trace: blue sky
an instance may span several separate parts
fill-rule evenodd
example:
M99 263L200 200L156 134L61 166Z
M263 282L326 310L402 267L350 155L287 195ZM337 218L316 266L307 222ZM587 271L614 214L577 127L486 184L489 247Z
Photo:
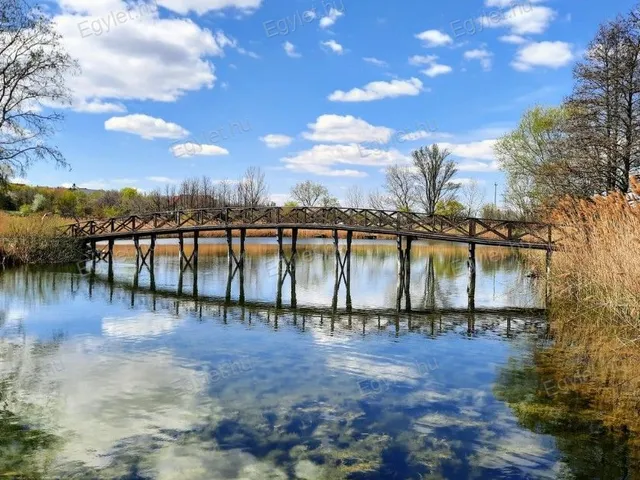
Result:
M354 184L367 191L383 184L385 166L405 162L413 149L436 142L447 145L460 167L459 180L478 179L492 200L494 182L504 183L491 151L494 140L514 126L525 109L535 104L554 105L572 90L572 67L596 32L599 23L634 7L631 0L592 1L556 0L541 1L473 0L442 2L405 0L401 2L340 0L292 1L258 0L158 0L154 4L128 6L123 0L61 0L48 6L69 52L78 59L83 73L68 80L75 95L64 126L54 139L71 165L71 172L41 163L28 170L27 181L41 185L77 184L89 188L121 188L129 185L146 191L190 177L205 175L218 180L238 178L248 166L257 165L265 171L273 199L281 202L294 184L307 178L325 184L340 199Z

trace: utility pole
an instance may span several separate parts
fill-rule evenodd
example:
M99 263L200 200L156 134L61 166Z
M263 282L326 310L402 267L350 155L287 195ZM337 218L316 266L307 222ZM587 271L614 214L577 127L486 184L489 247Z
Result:
M493 185L495 186L494 193L494 208L497 209L497 190L498 184L497 182Z

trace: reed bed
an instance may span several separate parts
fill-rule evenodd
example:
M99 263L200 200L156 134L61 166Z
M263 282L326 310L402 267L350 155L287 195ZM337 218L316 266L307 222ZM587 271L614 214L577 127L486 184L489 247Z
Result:
M624 331L626 336L631 335L631 340L640 342L640 208L631 206L622 194L612 194L605 197L599 197L591 201L567 199L560 203L554 215L554 221L563 226L560 253L554 256L552 282L555 293L553 297L561 303L579 304L582 317L603 327ZM634 182L634 190L640 194L640 183Z
M546 354L548 358L543 364L564 390L585 396L604 423L623 432L631 432L630 440L634 443L633 456L640 461L640 339L640 208L631 206L622 194L612 194L596 198L591 201L566 199L557 206L553 220L563 226L560 251L554 254L551 280L552 288L552 305L550 316L554 345ZM636 193L640 193L640 184L636 181L633 186Z
M55 218L34 216L28 217L17 217L6 215L0 215L0 264L40 264L71 263L79 260L82 255L82 243L76 239L68 238L62 238L57 236L56 228L65 223L62 219Z

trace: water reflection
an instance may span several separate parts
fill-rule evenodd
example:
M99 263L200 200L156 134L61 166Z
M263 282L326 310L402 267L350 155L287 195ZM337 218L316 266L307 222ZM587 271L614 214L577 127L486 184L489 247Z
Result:
M396 311L397 268L394 246L372 248L354 243L349 304L343 287L340 305L334 309L335 259L333 250L314 245L300 246L293 283L290 276L279 286L277 245L248 245L243 267L230 279L225 247L201 248L198 273L188 269L181 276L176 250L156 251L154 272L136 267L135 260L119 258L110 274L108 265L97 264L95 274L80 275L73 267L55 270L15 269L0 274L0 357L2 361L2 474L32 478L286 479L554 478L580 471L551 431L536 431L510 407L518 397L513 378L529 385L534 371L520 366L547 335L546 321L529 286L523 283L521 267L507 251L499 258L478 250L477 309L467 310L465 250L414 245L410 289L414 312ZM277 308L278 288L282 290L282 308Z

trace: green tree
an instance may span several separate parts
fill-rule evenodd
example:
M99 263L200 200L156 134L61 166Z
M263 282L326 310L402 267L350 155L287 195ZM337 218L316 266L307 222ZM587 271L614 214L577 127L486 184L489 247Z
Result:
M55 204L56 211L62 216L69 217L75 217L77 213L79 205L79 196L77 192L78 191L66 190L56 199Z
M465 212L465 206L457 200L453 199L449 199L447 200L440 200L436 205L435 214L444 216L455 217L462 216Z
M548 108L538 106L526 111L516 129L499 139L494 148L501 169L506 173L507 179L505 202L525 216L533 216L538 209L552 198L569 193L575 189L569 188L573 178L567 176L572 170L569 160L563 154L566 135L564 129L567 113L566 109L559 107Z

